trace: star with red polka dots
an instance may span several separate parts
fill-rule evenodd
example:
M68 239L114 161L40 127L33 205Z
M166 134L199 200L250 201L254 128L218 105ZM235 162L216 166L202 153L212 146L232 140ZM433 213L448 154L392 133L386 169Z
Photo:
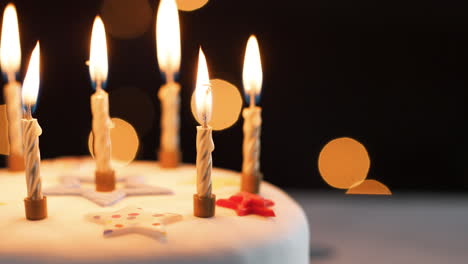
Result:
M165 225L166 225L182 220L182 215L171 213L153 213L145 212L141 207L133 206L129 206L114 212L102 213L92 213L87 215L88 220L104 225L103 236L108 237L122 235L130 233L137 233L155 238L160 238L166 235Z

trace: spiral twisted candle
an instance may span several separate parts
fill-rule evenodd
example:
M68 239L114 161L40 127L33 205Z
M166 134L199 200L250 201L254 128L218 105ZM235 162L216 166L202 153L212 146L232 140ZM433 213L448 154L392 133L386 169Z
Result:
M244 123L243 126L244 137L243 142L243 158L242 173L246 175L257 175L260 170L260 143L261 125L262 121L261 116L261 107L251 107L243 110Z
M33 200L42 200L42 185L40 175L40 162L39 141L38 137L42 134L42 130L37 121L37 119L22 119L23 136L25 159L25 166L28 196Z
M205 127L201 126L197 126L197 135L196 144L197 156L196 160L197 176L197 193L200 197L210 197L212 192L211 174L212 166L212 156L211 154L214 149L214 143L212 139L212 128L208 126Z
M94 141L94 154L96 161L96 170L99 172L107 172L112 171L111 162L111 148L110 129L112 125L112 122L109 116L109 109L108 94L103 90L99 88L91 97L91 105L93 117L92 124L93 135Z
M179 151L179 134L180 120L179 116L180 106L180 99L179 97L180 85L174 82L171 82L161 87L158 93L158 96L161 102L162 106L161 111L162 111L161 120L161 149L165 151Z
M10 155L14 154L18 155L22 155L23 151L21 136L21 107L20 86L19 82L11 81L5 85L4 92L5 101L7 106L8 130L9 141L10 147Z

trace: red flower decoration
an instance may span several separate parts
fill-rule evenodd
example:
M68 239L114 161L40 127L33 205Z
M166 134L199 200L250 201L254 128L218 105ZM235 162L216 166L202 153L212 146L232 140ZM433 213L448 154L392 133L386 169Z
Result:
M236 211L238 216L243 216L251 214L254 214L267 217L274 217L275 215L274 211L268 207L275 205L273 201L262 197L259 195L253 194L246 192L240 192L227 199L219 199L216 201L216 205L223 207L232 209Z

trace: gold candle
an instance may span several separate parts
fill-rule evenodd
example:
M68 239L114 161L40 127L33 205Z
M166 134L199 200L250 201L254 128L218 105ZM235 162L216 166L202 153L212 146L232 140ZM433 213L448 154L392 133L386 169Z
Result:
M156 30L157 57L160 70L164 73L167 83L159 88L158 97L161 103L161 123L160 146L158 153L158 158L161 166L165 168L173 168L178 166L181 157L179 142L180 116L180 85L174 79L180 67L181 54L180 33L178 10L175 0L161 0L159 6L157 14Z
M244 122L243 127L244 136L243 143L243 162L242 167L241 190L253 193L258 193L263 176L260 170L260 139L262 119L261 116L261 108L255 105L256 99L261 92L262 80L262 68L258 43L256 37L252 35L248 40L244 59L243 78L243 84L245 93L250 102L250 106L245 108L243 111Z
M197 179L197 192L194 196L194 215L198 217L210 217L214 216L215 210L215 196L212 192L212 182L211 178L212 164L212 156L211 154L214 149L214 145L212 137L212 129L208 124L211 119L212 105L212 96L206 59L200 47L197 78L195 93L195 100L197 116L201 123L201 126L197 126L197 136L196 143L197 155L196 159Z
M109 114L109 102L108 95L103 89L103 84L106 81L108 72L107 51L106 37L104 25L100 17L98 15L94 21L91 40L89 67L91 78L96 86L96 91L91 97L92 123L94 156L96 161L95 182L97 191L106 192L115 190L115 174L111 164L111 147L110 130L112 123Z
M7 109L8 129L9 150L8 167L11 171L20 171L24 170L24 165L23 150L21 134L21 117L22 113L21 106L21 87L20 83L16 81L16 74L20 68L21 56L20 40L19 35L18 22L16 10L14 5L10 3L4 10L2 28L0 47L0 62L3 72L8 78L7 84L4 87L4 97Z

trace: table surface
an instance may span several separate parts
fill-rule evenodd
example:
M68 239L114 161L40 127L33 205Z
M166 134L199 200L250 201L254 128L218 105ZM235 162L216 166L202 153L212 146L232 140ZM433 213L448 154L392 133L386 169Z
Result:
M442 264L440 263L461 264L468 264L468 194L395 193L391 196L375 196L349 195L339 192L325 192L288 190L288 193L300 203L306 212L310 226L311 238L311 263L326 264L344 264L407 263Z

